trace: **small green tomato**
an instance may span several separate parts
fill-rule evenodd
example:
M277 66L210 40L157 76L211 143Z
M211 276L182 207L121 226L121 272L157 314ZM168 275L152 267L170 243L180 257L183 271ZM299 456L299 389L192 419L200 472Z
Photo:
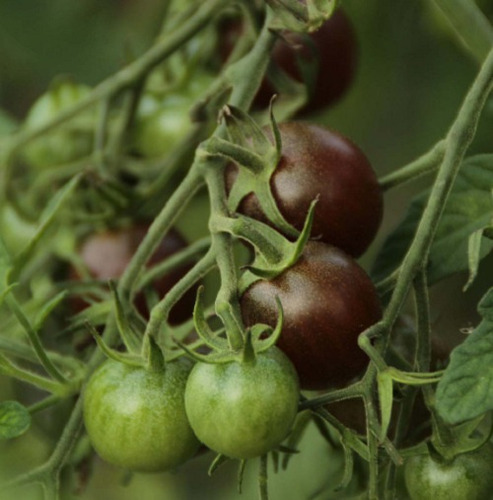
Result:
M299 387L297 374L286 356L274 347L257 355L254 362L230 362L222 364L204 363L197 363L190 374L185 393L185 402L187 414L191 425L199 439L212 450L232 458L247 459L263 455L275 448L285 439L291 428L297 413L299 394Z
M191 364L184 360L166 364L164 372L151 371L143 367L130 366L113 360L106 360L91 377L83 394L83 410L85 426L93 447L102 458L108 462L126 469L138 472L155 472L167 470L178 466L195 455L200 445L189 424L184 408L184 391Z

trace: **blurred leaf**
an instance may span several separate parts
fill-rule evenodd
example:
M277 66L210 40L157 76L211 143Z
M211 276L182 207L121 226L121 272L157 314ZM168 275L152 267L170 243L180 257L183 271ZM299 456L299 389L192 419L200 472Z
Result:
M31 419L29 411L17 401L7 401L0 403L0 439L9 439L20 436L27 431L31 423Z
M491 288L479 303L478 310L483 315L483 320L461 345L456 348L451 354L450 363L437 387L436 398L436 408L444 420L452 424L472 419L493 408L493 288Z
M0 108L0 137L4 136L16 129L17 123L14 118L7 113L7 112Z
M493 155L479 155L465 159L446 205L431 249L428 270L428 282L433 284L450 275L469 268L468 242L471 235L491 224L493 217L493 200L491 193L493 182ZM376 260L372 275L376 281L383 279L399 266L410 245L431 191L427 190L413 200L403 221L387 239ZM483 259L493 248L493 241L482 237L481 245L476 244L475 259Z

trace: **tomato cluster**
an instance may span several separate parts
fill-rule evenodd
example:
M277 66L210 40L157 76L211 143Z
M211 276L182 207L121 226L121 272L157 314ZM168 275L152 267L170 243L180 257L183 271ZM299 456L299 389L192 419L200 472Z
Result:
M301 230L311 202L316 199L311 236L313 240L307 244L302 255L296 263L274 279L257 281L248 288L241 299L243 317L248 327L260 322L274 326L277 318L276 296L280 299L284 310L284 325L278 345L290 358L298 372L302 388L319 389L344 385L360 373L369 360L356 344L359 334L381 318L381 309L376 290L368 276L352 257L362 254L374 238L382 218L382 195L374 172L365 155L349 140L337 133L323 127L306 123L289 122L278 125L282 144L280 159L270 179L271 189L279 210L288 223ZM250 193L240 203L238 211L253 218L270 224L255 194ZM236 170L231 166L227 171L227 184L230 189L236 178Z

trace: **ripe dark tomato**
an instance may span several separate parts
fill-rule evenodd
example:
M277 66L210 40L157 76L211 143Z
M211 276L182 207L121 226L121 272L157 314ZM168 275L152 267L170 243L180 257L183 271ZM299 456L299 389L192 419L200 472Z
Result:
M278 346L290 359L298 372L302 389L322 389L344 385L360 374L367 364L369 359L357 344L358 335L381 318L381 308L375 288L366 273L353 259L337 248L318 242L308 242L299 260L291 267L272 280L260 280L252 284L241 297L241 310L246 325L251 326L257 323L264 323L274 326L278 315L276 296L280 299L284 312L284 322Z
M302 82L303 78L300 63L304 65L317 63L317 70L313 86L309 91L308 101L301 112L306 114L322 110L340 99L353 81L357 59L357 43L353 27L349 19L342 9L338 9L316 32L309 34L289 33L283 33L284 39L280 38L275 44L272 54L272 60L291 77L297 81ZM236 21L230 21L220 26L222 47L221 52L223 61L227 58L242 31L241 24ZM273 94L278 93L266 78L259 89L254 101L254 106L260 108L267 107Z
M200 445L190 426L185 412L184 397L185 386L192 365L184 360L168 363L163 372L152 371L142 367L129 366L113 360L106 360L91 377L83 393L83 405L85 426L92 444L100 456L108 462L132 471L147 472L156 472L176 467L195 455Z
M91 235L82 244L79 251L80 257L91 275L96 279L104 281L112 279L117 279L121 276L148 230L148 225L144 224L135 225L115 230L109 230ZM171 230L164 238L150 260L149 265L157 264L173 254L185 248L188 244L177 230ZM191 317L195 298L195 292L191 290L176 304L171 311L169 320L173 324L179 323ZM188 270L190 266L184 266L166 274L153 282L153 286L158 296L162 298ZM136 298L136 306L145 318L148 314L144 293L139 293ZM82 309L84 304L76 304L76 309ZM80 278L73 272L73 278Z
M257 355L253 362L233 362L217 364L197 362L190 374L185 391L185 405L190 424L199 439L212 450L232 458L247 459L261 456L275 448L281 443L290 431L297 413L299 397L298 377L292 365L284 354L274 347Z
M286 122L279 125L282 142L282 152L280 160L270 180L272 191L279 209L287 221L299 230L302 229L311 202L318 197L312 229L312 237L336 246L355 257L361 255L373 240L381 222L383 210L383 197L375 174L368 160L361 150L348 139L335 132L317 125L295 122ZM240 202L239 212L264 222L268 222L255 195L249 194ZM226 171L227 184L230 189L236 176L236 168L232 164Z
M429 454L415 456L409 459L405 466L405 482L411 500L488 500L492 498L493 482L492 468L493 464L493 444L488 442L479 449L458 455L451 461L439 461Z

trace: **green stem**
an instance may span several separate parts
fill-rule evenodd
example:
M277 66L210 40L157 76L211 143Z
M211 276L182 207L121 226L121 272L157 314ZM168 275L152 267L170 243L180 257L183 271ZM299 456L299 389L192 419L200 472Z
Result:
M415 357L415 367L420 372L426 372L430 371L431 361L431 332L428 289L426 271L421 271L416 277L414 281L414 287L415 305L417 321L417 341Z
M145 338L151 337L157 340L160 332L163 326L167 321L170 311L173 306L189 289L213 269L216 264L215 254L210 250L203 258L199 260L191 270L170 289L162 300L152 308L149 320L145 333Z
M138 279L147 262L150 258L175 220L204 183L198 168L194 163L182 182L170 197L162 210L150 226L147 233L126 269L121 278L118 286L119 294L125 300L131 298Z
M476 79L468 93L460 109L457 117L450 129L445 140L445 154L429 196L429 198L411 245L402 263L391 298L382 320L365 331L359 338L360 347L364 349L375 363L380 364L381 356L369 342L369 338L381 337L383 333L389 332L397 317L408 294L416 275L426 268L429 251L435 235L440 218L465 154L474 136L481 112L493 85L493 49L488 55ZM389 341L389 334L383 340L384 351Z
M55 128L100 100L116 94L122 90L131 86L179 48L209 23L214 14L227 4L228 0L209 0L201 3L194 15L190 17L166 38L162 38L138 59L95 87L90 94L62 112L54 119L42 126L31 129L24 129L8 139L6 143L7 157L27 142Z
M482 63L488 54L493 44L493 29L488 19L482 12L474 0L433 0L446 17L458 38L465 47L478 62Z
M258 480L259 486L259 496L260 500L268 500L269 497L268 492L268 471L267 466L268 464L267 455L263 455L260 459Z
M379 179L379 183L382 190L385 191L415 179L424 175L435 171L439 166L444 154L446 141L442 140L437 143L427 152L412 162L405 166L384 176L383 178Z
M228 340L232 349L237 350L243 346L242 320L239 306L238 289L238 282L232 244L232 237L228 233L214 230L214 217L228 217L229 213L226 200L224 172L224 162L216 160L210 160L208 169L205 173L211 204L211 228L212 248L215 253L221 280L221 284L216 299L216 312L225 325Z
M188 246L183 250L174 254L152 267L143 274L136 287L137 290L142 289L172 270L187 264L191 261L195 260L198 256L203 254L210 246L211 242L210 237L207 236L196 241Z

